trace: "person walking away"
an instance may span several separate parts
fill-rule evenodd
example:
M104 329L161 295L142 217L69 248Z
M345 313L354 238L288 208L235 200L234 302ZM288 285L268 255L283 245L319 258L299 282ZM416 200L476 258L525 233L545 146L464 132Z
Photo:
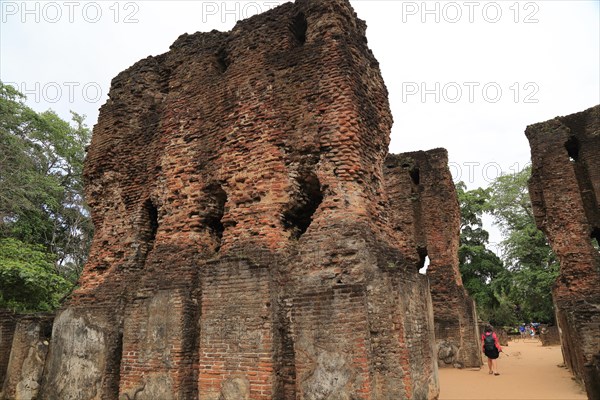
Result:
M497 364L497 360L502 349L498 340L498 338L491 325L487 325L482 336L482 345L484 353L488 359L489 374L499 375Z

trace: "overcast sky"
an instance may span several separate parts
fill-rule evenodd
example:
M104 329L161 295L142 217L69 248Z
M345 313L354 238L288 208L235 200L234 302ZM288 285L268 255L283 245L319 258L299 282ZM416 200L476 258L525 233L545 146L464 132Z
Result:
M351 1L360 19L366 20L368 43L379 62L389 93L394 122L390 151L394 153L443 147L449 151L451 170L455 179L465 181L470 189L486 185L498 175L520 169L530 160L529 145L523 133L527 125L580 111L600 103L600 1L379 1ZM272 8L284 1L53 1L10 1L0 0L0 80L12 83L28 96L27 104L39 111L51 108L67 120L70 110L85 114L90 127L97 121L98 109L106 100L112 78L140 59L166 52L180 34L201 31L230 30L238 20Z

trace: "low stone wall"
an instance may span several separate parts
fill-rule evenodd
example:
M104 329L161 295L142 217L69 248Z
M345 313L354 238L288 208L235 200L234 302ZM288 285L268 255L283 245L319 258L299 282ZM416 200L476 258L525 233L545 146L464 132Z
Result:
M561 344L559 330L557 326L542 326L540 330L540 339L543 346L552 346Z
M508 346L509 344L509 337L505 329L496 329L496 333L501 346Z

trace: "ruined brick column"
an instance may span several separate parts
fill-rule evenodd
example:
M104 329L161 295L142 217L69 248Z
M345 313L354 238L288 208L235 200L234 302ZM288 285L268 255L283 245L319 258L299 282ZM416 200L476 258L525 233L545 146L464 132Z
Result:
M447 151L443 149L388 155L385 163L386 183L392 205L394 229L410 239L404 246L416 248L421 260L421 267L428 256L430 263L426 272L430 282L435 326L435 335L438 348L438 361L440 366L479 367L482 363L475 305L463 286L459 269L458 252L460 233L460 211L454 185L448 165Z
M434 348L432 304L427 279L417 273L419 259L416 248L401 245L407 238L391 229L382 171L392 120L385 87L377 63L367 46L365 23L357 18L347 0L298 0L238 23L231 32L183 34L164 55L143 59L113 79L108 101L101 109L85 165L86 192L96 230L89 260L76 292L56 318L42 392L43 398L135 399L318 399L332 397L359 399L435 399L439 394Z
M537 226L543 230L560 262L560 273L553 290L553 297L558 325L560 329L563 353L566 364L584 384L590 399L600 398L600 254L598 249L600 238L600 105L586 111L528 126L525 132L530 143L532 158L532 176L529 183L529 190Z

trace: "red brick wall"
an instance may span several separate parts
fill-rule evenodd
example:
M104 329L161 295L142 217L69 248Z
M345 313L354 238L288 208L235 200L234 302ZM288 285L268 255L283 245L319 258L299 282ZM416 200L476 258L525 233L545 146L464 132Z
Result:
M600 106L596 106L585 111L529 126L525 132L530 143L532 158L532 175L529 185L529 189L537 225L543 230L560 262L560 274L553 291L553 296L558 324L561 331L561 340L566 363L576 376L584 382L590 398L600 398L600 254L592 243L600 241Z
M201 313L198 372L198 392L201 398L217 398L224 386L236 384L236 379L244 382L245 394L252 399L275 399L274 392L276 381L276 365L277 355L274 335L276 320L274 316L275 303L272 297L273 286L268 266L258 266L244 259L224 259L204 266L201 281Z

